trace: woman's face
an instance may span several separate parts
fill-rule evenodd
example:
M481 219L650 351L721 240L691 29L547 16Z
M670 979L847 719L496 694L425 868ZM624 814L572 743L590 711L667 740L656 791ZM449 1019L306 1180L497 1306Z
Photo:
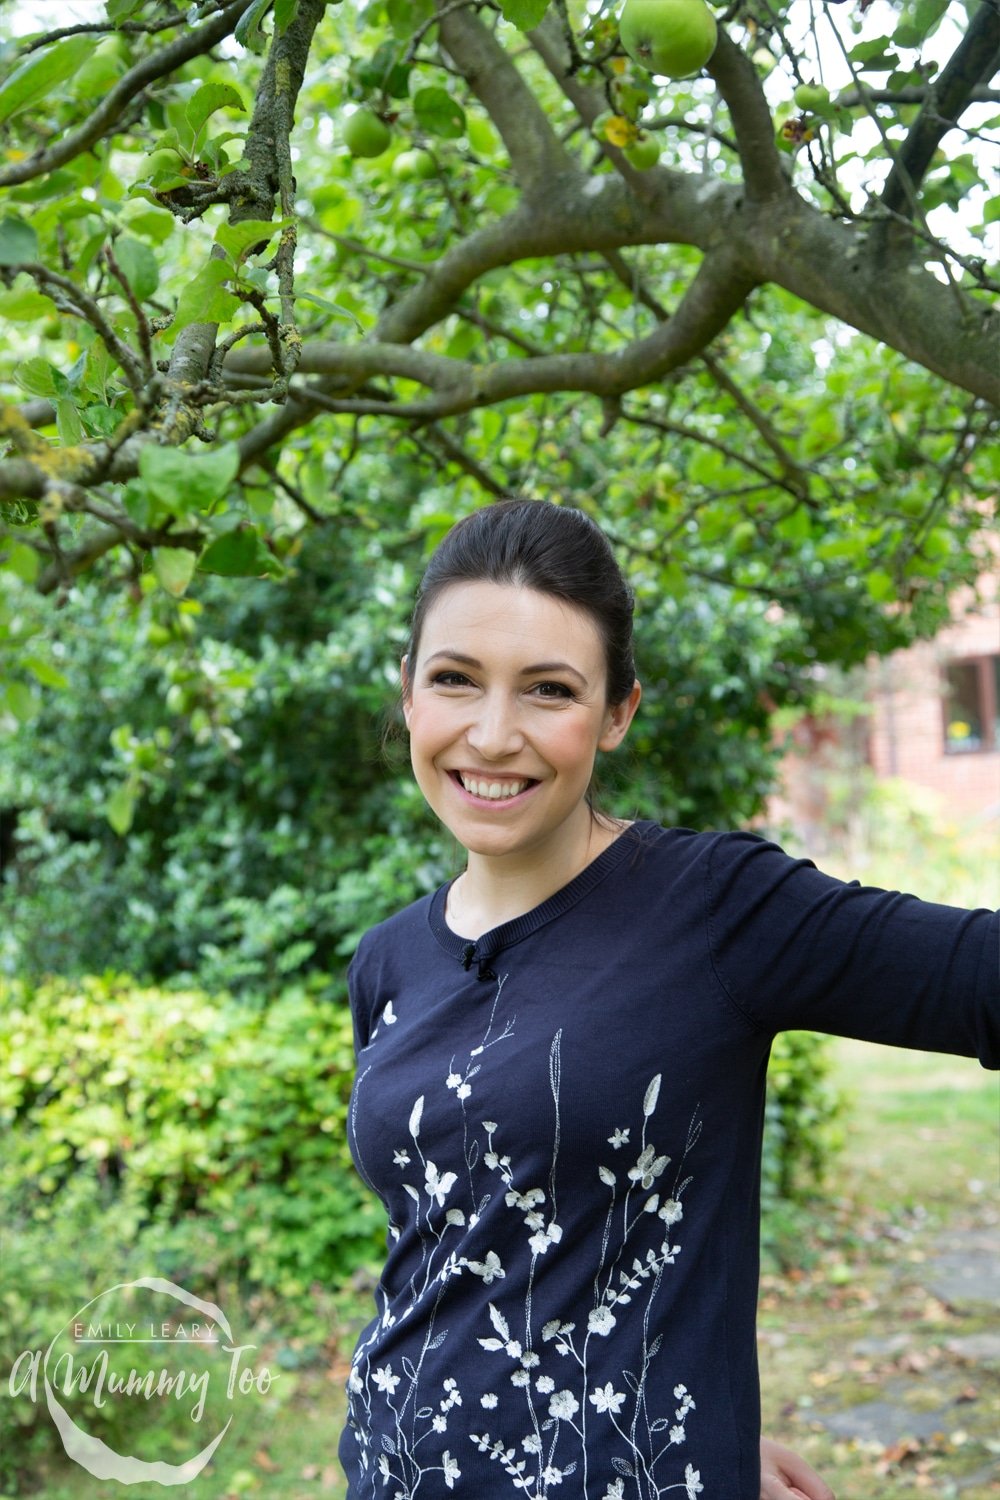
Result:
M431 808L465 848L483 857L548 858L573 845L592 817L585 801L597 751L614 749L623 738L639 700L638 684L623 705L607 705L604 647L597 627L588 612L530 588L478 582L451 585L431 604L423 624L417 660L403 663L404 710L415 777Z

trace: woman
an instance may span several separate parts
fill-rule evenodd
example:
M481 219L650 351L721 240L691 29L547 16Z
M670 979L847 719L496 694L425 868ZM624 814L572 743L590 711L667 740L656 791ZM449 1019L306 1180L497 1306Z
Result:
M751 834L701 834L601 816L588 799L596 754L621 744L640 702L631 646L632 597L601 531L579 512L540 502L503 501L460 522L441 544L423 579L403 668L403 706L414 774L429 805L468 853L462 874L366 934L349 969L358 1063L349 1127L356 1165L389 1210L389 1249L375 1318L360 1338L349 1381L349 1418L340 1449L352 1499L520 1496L583 1499L828 1500L830 1490L796 1455L760 1439L755 1339L760 1148L767 1052L777 1030L804 1027L997 1060L996 919L836 882Z

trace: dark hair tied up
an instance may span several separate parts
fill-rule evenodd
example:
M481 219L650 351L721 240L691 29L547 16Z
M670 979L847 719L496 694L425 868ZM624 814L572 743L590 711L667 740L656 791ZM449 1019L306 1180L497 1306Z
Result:
M459 521L448 533L433 554L421 582L412 619L409 652L411 664L416 662L422 629L429 608L445 589L462 582L487 582L531 588L587 611L598 629L604 646L607 675L607 703L613 707L626 700L635 682L632 630L634 597L600 528L584 512L548 502L509 498L495 502Z

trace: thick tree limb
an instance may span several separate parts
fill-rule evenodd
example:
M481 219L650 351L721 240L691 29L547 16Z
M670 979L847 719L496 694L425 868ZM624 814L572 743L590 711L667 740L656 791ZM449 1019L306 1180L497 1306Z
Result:
M507 148L516 177L527 193L542 189L558 174L578 172L577 166L562 146L536 96L528 87L515 64L490 31L468 9L450 10L443 0L439 0L441 44L488 111Z
M733 254L720 247L705 259L675 313L649 336L613 353L563 354L483 365L432 354L407 345L367 343L353 346L329 343L305 346L299 372L343 377L344 394L335 409L366 414L403 416L422 420L440 418L517 397L559 391L584 391L609 399L656 380L693 357L715 337L742 304L751 287L742 279ZM416 381L435 394L426 399L403 403L350 397L351 388L375 376L392 376ZM263 349L234 350L226 365L235 375L262 374L268 357ZM336 390L326 381L323 393ZM308 401L308 392L295 393Z
M143 88L174 71L184 63L206 52L230 33L253 0L235 0L202 27L187 31L173 42L134 66L117 82L90 116L79 126L48 147L0 169L0 187L19 184L59 167L96 143L116 122L128 104Z
M792 189L775 143L774 124L755 66L745 52L734 44L724 30L720 28L716 48L706 67L728 108L733 125L748 199L759 203L791 196Z

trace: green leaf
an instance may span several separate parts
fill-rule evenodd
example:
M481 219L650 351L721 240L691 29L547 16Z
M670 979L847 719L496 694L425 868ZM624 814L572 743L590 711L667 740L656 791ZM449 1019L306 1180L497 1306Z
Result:
M74 402L66 396L56 402L56 420L58 433L63 444L68 447L76 446L83 441L84 433L78 410Z
M264 49L265 39L260 25L271 6L272 0L254 0L254 2L239 20L234 31L235 40L243 47L251 51L260 52Z
M388 17L394 36L400 40L407 40L416 33L418 29L432 19L435 13L433 0L388 0L387 11Z
M36 550L30 545L15 541L8 545L5 566L25 583L34 583L40 569L40 559Z
M83 35L70 37L30 55L0 86L0 124L22 110L48 99L54 91L74 74L93 50L93 38Z
M282 36L294 19L298 8L298 0L275 0L274 21L276 33Z
M224 322L233 316L240 306L239 299L222 285L232 273L232 267L225 261L212 259L185 287L180 296L175 317L165 336L169 341L184 327L197 322L207 323Z
M920 47L938 27L948 7L950 0L915 0L915 3L908 6L894 32L892 39L896 45L903 47Z
M0 265L12 265L36 260L38 256L38 241L34 230L24 219L8 214L0 222Z
M200 86L187 105L186 114L188 122L196 136L213 113L222 108L229 108L245 112L243 101L237 90L230 85L219 82L210 82Z
M122 236L114 243L114 255L136 298L141 302L152 296L159 284L159 266L152 249L141 241L129 236Z
M43 659L34 657L25 657L22 663L41 685L52 688L61 690L68 687L69 681L65 674L49 662Z
M354 312L338 303L322 297L312 292L296 290L295 300L309 302L328 312L333 316L350 322L357 328L359 332L363 332L363 326Z
M258 533L250 527L241 527L224 534L213 541L202 555L198 565L200 571L229 576L259 576L264 573L279 574L281 570L280 566L264 544Z
M18 681L10 681L6 688L6 701L9 711L21 722L28 722L38 712L39 702L37 696L26 683Z
M116 28L121 21L128 19L141 9L144 0L106 0L106 8L108 19Z
M253 246L259 245L263 248L288 221L275 222L259 220L246 220L236 224L226 223L220 226L215 237L216 241L235 262L241 260Z
M500 0L500 8L504 18L523 31L537 27L541 22L548 8L549 0Z
M18 385L29 394L46 398L54 398L57 394L56 372L48 362L39 356L34 356L15 366L14 377Z
M889 43L885 36L860 43L851 49L850 56L853 61L860 63L872 71L890 71L899 66L899 57L888 49Z
M55 304L47 297L29 285L22 285L0 293L0 316L11 322L29 322L44 317L49 317L58 313Z
M401 50L397 42L388 41L379 46L371 58L359 60L355 69L357 80L366 92L381 90L393 98L407 98L409 93L409 83L412 65L400 62Z
M194 550L165 547L156 547L153 553L153 566L155 575L162 588L173 597L182 596L193 576L198 559Z
M426 87L417 91L412 101L417 121L428 133L446 139L454 139L464 134L466 126L465 112L444 88Z
M896 588L893 578L883 570L874 570L866 575L865 581L867 590L872 599L880 603L887 602L896 598Z
M239 469L239 451L236 443L227 443L219 447L202 452L150 444L143 448L139 458L139 471L147 489L154 498L170 510L207 509L224 497Z
M121 836L127 835L132 825L136 801L136 787L134 781L131 779L118 787L107 800L105 807L105 814L114 832Z

